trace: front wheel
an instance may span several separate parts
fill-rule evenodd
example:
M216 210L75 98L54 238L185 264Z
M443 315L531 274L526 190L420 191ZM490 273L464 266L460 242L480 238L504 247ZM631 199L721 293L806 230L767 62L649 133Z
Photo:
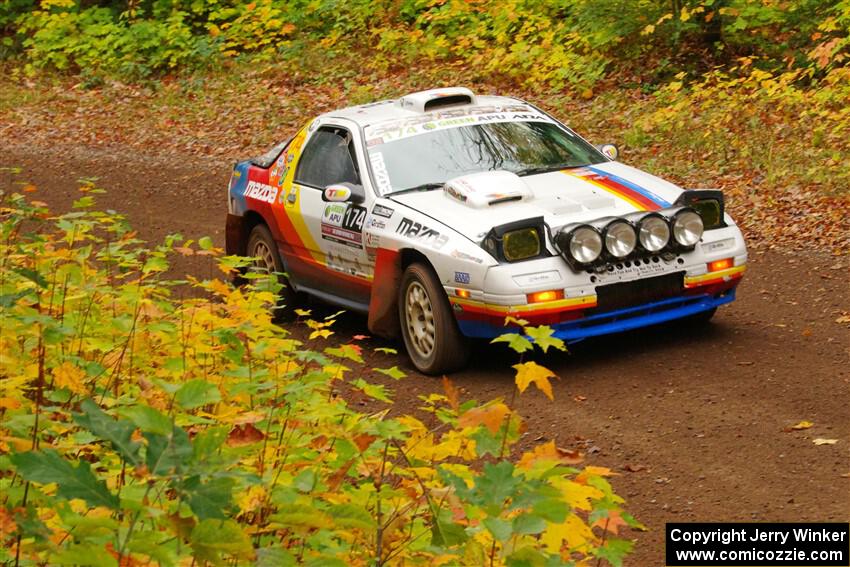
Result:
M446 373L460 369L466 365L470 351L467 339L460 333L445 292L430 267L420 263L413 263L405 271L402 278L398 299L400 320L404 342L409 356L413 364L420 372L430 375Z
M275 308L274 315L276 319L286 319L292 315L295 303L295 294L286 276L275 276L284 272L284 266L275 241L268 227L263 224L259 224L252 229L248 239L246 255L254 259L254 266L262 272L267 273L273 278L277 278L282 287L278 293L280 298L278 304ZM255 281L255 285L261 288L263 283Z

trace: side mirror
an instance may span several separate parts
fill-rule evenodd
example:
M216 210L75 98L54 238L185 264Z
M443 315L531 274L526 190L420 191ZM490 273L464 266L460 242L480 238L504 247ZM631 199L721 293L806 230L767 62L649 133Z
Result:
M323 201L328 202L343 202L362 203L365 199L365 192L363 186L346 182L347 183L341 183L328 185L323 191L322 196Z
M597 146L600 152L608 158L613 161L619 157L619 151L617 146L609 143L610 144L604 144Z

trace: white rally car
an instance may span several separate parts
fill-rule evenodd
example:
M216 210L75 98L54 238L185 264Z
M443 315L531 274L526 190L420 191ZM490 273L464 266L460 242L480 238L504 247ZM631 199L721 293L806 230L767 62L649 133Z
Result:
M425 374L443 373L463 367L469 352L467 337L491 338L518 328L508 317L554 328L554 335L569 342L686 317L708 319L718 306L732 301L746 266L747 254L743 235L724 209L723 194L712 190L687 190L617 161L615 146L594 147L543 111L526 102L507 97L477 96L466 88L445 88L409 94L398 99L347 108L318 116L291 138L261 157L236 163L228 188L227 253L252 256L270 270L287 274L284 301L291 304L297 291L367 314L369 331L380 336L402 337L413 364Z

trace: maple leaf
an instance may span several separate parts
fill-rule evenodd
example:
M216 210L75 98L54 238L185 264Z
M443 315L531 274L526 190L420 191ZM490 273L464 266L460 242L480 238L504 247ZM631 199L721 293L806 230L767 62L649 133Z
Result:
M509 348L519 353L522 353L533 349L533 344L525 337L517 333L506 333L492 340L491 343L496 343L503 342L508 343Z
M511 410L502 402L495 402L487 405L470 409L460 416L459 423L461 427L475 427L480 425L484 425L494 434L498 432L506 416L510 414Z
M311 340L319 337L323 338L327 338L334 334L334 332L328 329L321 329L312 332L309 336L310 341Z
M620 527L627 527L628 523L623 519L619 511L613 509L608 511L607 516L608 517L600 518L593 523L591 527L599 527L606 531L610 532L618 536Z
M536 387L544 393L550 400L554 400L554 398L549 378L557 377L548 369L532 361L524 363L517 364L512 367L517 370L515 381L517 387L521 393L525 391L530 384L534 383Z
M556 524L547 522L547 528L541 536L541 541L547 550L551 553L560 553L564 541L566 541L569 549L582 552L586 550L589 544L595 544L597 538L588 526L576 514L569 514L564 522Z
M247 423L247 424L235 426L230 432L227 439L228 446L235 447L245 446L255 443L264 439L265 435L251 423Z
M459 408L459 391L449 379L445 376L442 378L444 390L446 394L446 398L451 408L456 412Z
M540 461L551 461L570 465L582 462L583 458L581 454L577 451L571 451L557 447L554 441L550 441L534 448L532 451L524 453L517 465L519 468L530 469L536 463Z
M530 327L524 328L524 332L545 352L547 352L549 347L552 347L562 351L567 351L563 340L553 337L554 330L549 326Z
M84 371L70 362L66 361L61 365L53 369L53 374L55 385L61 388L66 388L77 394L83 394L87 391L83 381L86 375Z

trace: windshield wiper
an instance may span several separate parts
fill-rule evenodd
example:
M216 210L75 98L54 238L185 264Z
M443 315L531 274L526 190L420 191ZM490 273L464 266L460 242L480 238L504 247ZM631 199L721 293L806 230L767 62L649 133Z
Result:
M428 191L443 188L445 184L441 182L430 182L421 184L411 187L390 192L387 196L397 195L405 193L420 191Z
M551 172L565 169L569 169L579 167L583 167L578 165L562 163L560 164L554 164L537 166L525 168L514 172L518 177L533 175Z

